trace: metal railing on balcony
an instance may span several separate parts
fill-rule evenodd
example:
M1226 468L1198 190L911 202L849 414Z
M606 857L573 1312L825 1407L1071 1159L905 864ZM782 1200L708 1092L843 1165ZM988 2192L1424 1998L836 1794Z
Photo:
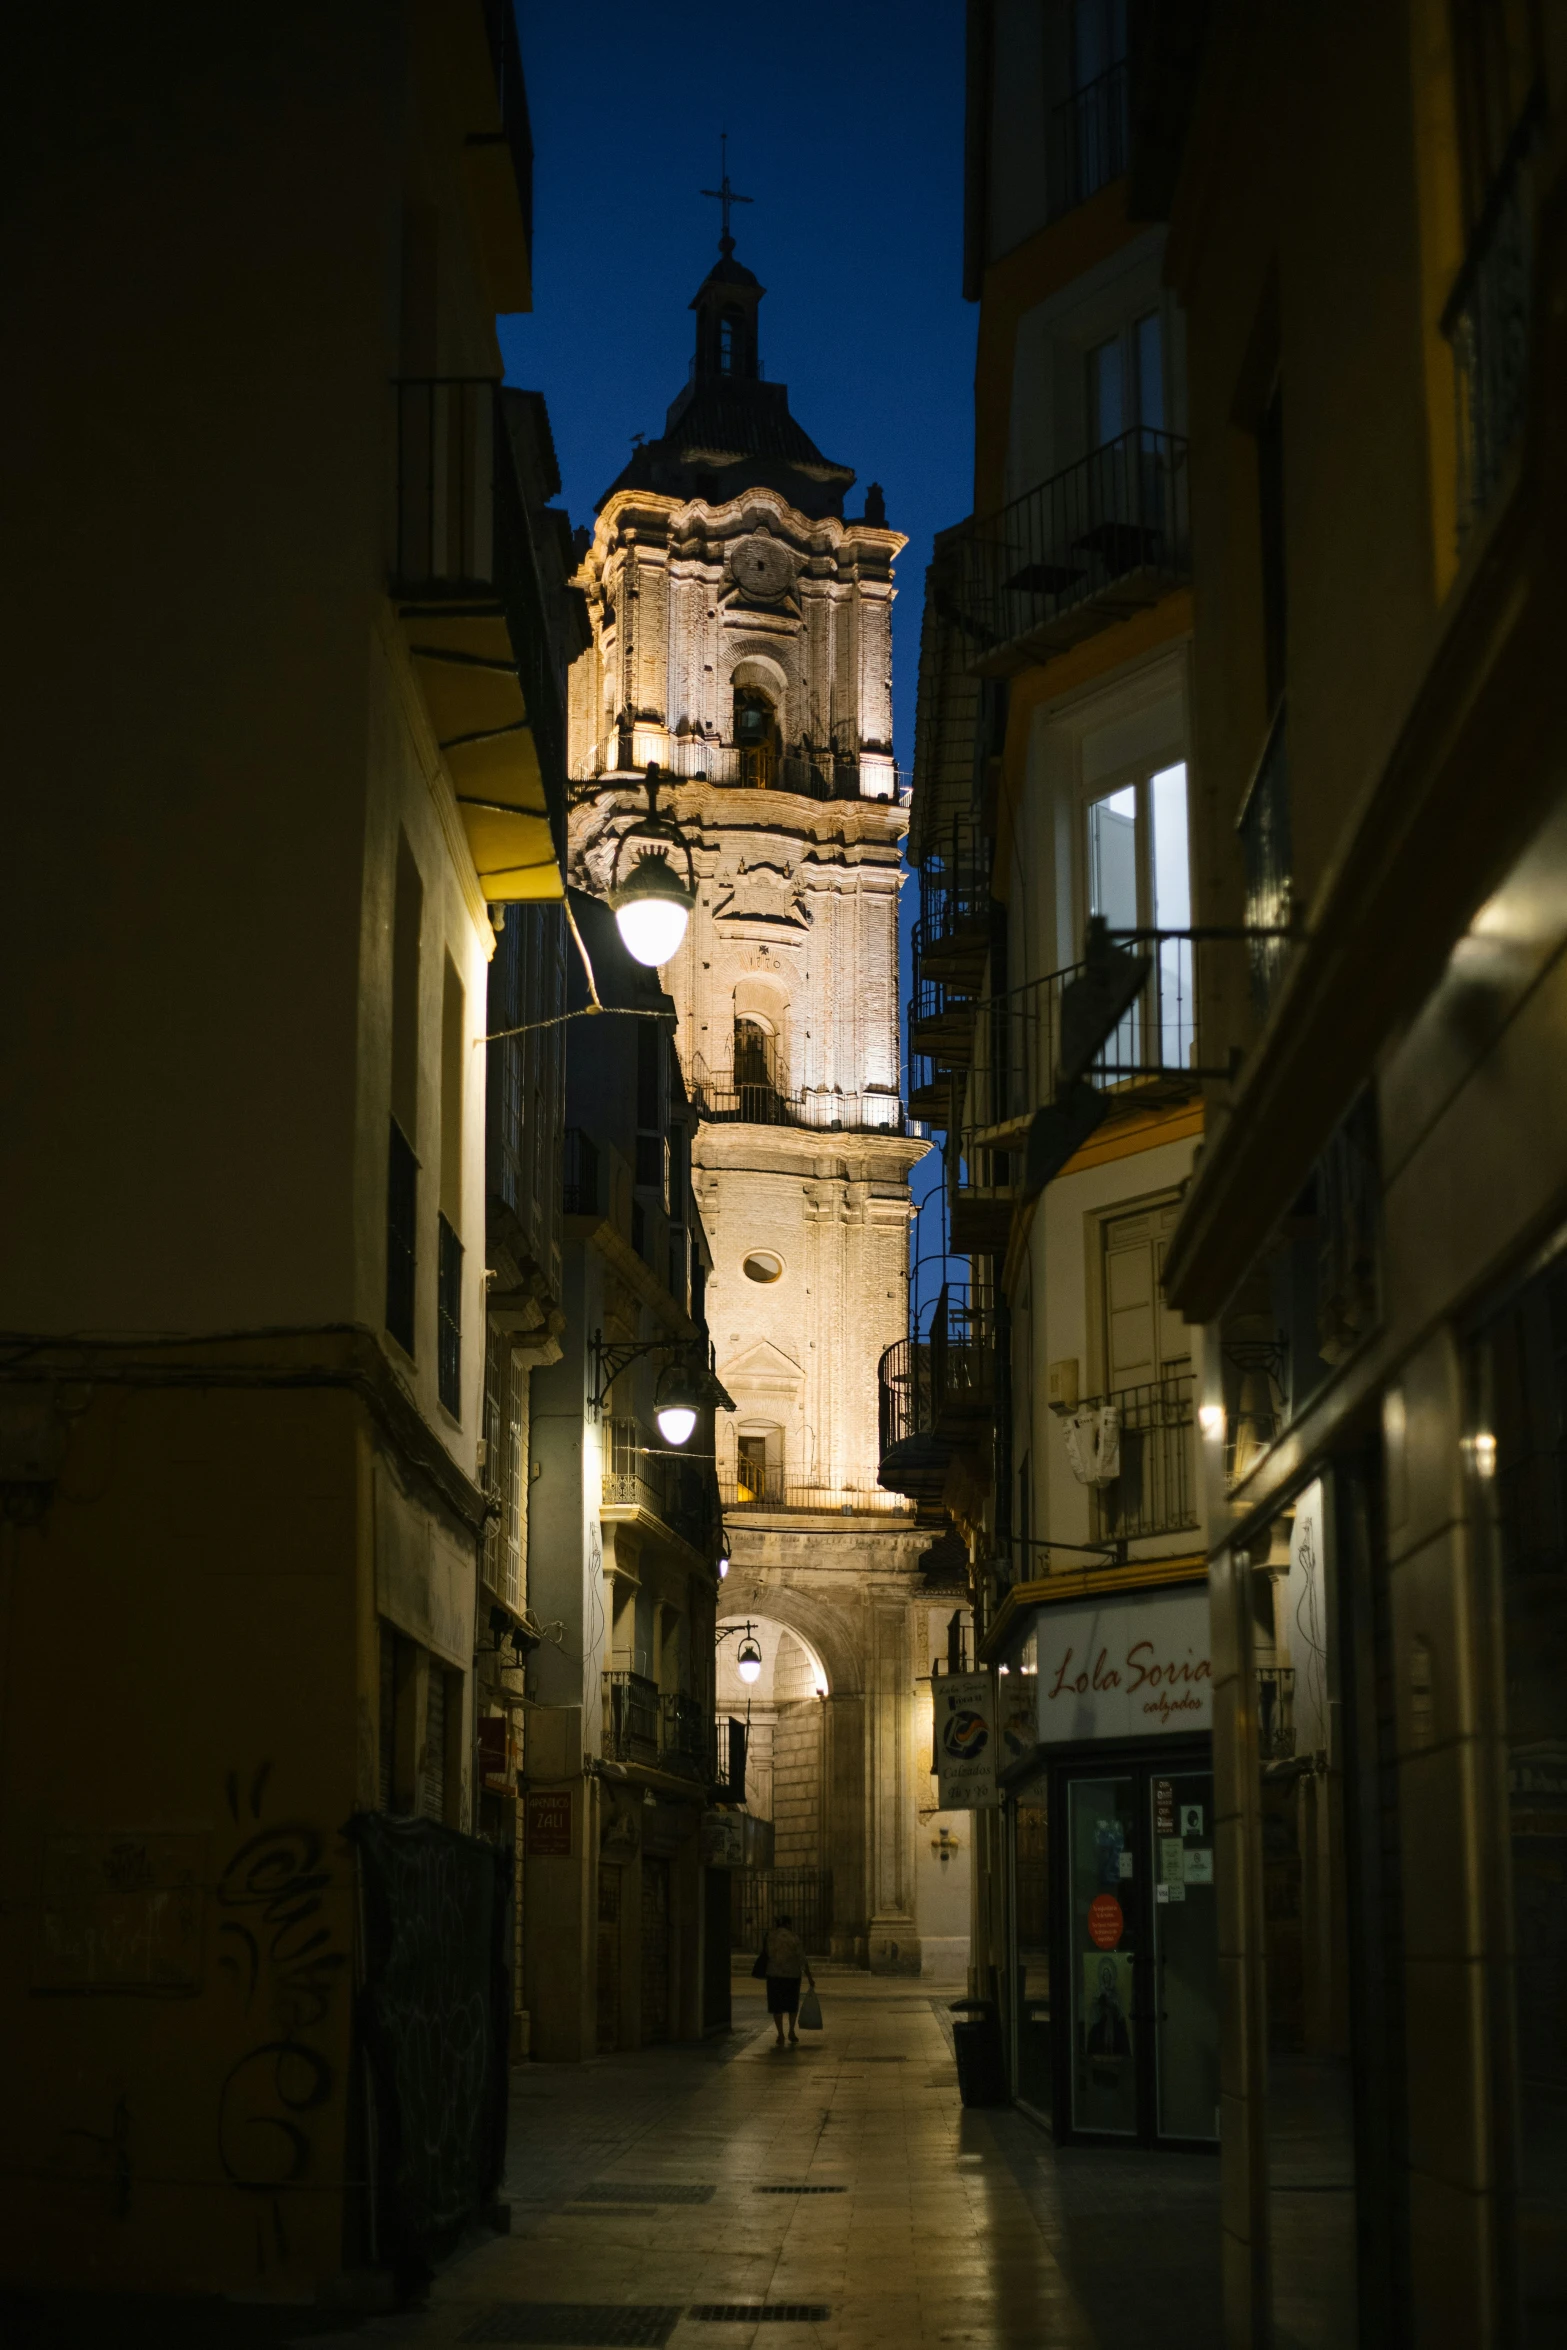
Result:
M710 1464L702 1464L658 1444L644 1426L634 1418L617 1416L602 1423L602 1503L605 1508L642 1509L698 1550L706 1547L714 1530L713 1481Z
M1523 423L1533 334L1533 233L1537 163L1545 128L1544 94L1536 89L1514 129L1441 320L1454 355L1458 472L1458 530L1461 543L1491 503Z
M688 1094L692 1105L705 1121L837 1131L904 1132L904 1115L901 1097L891 1090L846 1093L825 1087L786 1091L768 1078L737 1078L733 1069L709 1070L702 1056L694 1055L688 1075Z
M1274 1666L1258 1668L1256 1672L1258 1740L1260 1757L1265 1761L1286 1761L1294 1758L1296 1750L1296 1734L1293 1718L1294 1668Z
M914 981L908 1009L910 1053L928 1056L937 1069L967 1068L973 1058L973 1030L979 993L976 987L927 976L922 972L923 944L922 925L915 923L913 936L914 958Z
M753 753L743 747L699 736L643 736L633 727L605 738L598 748L599 775L576 786L579 792L592 792L613 784L620 773L641 776L650 758L678 782L705 782L727 788L776 791L817 802L858 801L908 805L913 779L891 759L874 754L852 757L804 748L773 755L765 782L758 781Z
M565 714L532 538L507 424L505 390L494 378L402 378L394 386L397 403L397 507L393 589L408 617L453 611L500 611L505 620L560 856L565 855Z
M932 834L922 849L918 869L920 912L918 924L917 967L922 977L952 979L979 976L992 938L992 903L990 887L991 843L975 819L955 818Z
M781 1469L768 1468L764 1470L752 1469L733 1478L719 1478L718 1493L724 1510L785 1510L834 1514L896 1511L900 1505L896 1496L883 1489L788 1477Z
M1048 656L1151 605L1190 577L1186 439L1145 426L1122 433L996 513L951 534L941 553L939 591L974 643L976 668L1001 675Z
M1194 1376L1186 1371L1126 1388L1090 1401L1079 1409L1094 1410L1114 1407L1119 1427L1119 1473L1111 1483L1095 1490L1095 1536L1111 1541L1125 1542L1192 1530L1198 1526L1194 1440Z
M621 1669L603 1672L603 1751L607 1759L655 1767L659 1760L661 1719L660 1694L656 1682L641 1674Z
M1050 217L1055 219L1080 205L1128 169L1128 68L1124 58L1076 91L1051 111L1048 151Z
M886 1348L878 1364L879 1442L882 1484L916 1499L927 1498L933 1479L938 1492L951 1454L958 1446L983 1440L994 1409L998 1314L989 1290L943 1285L924 1336L917 1333Z
M1286 933L1292 924L1293 900L1291 806L1286 705L1281 702L1237 821L1245 879L1245 924L1251 930ZM1248 942L1252 1001L1259 1021L1264 1019L1282 983L1292 948L1287 936L1257 936Z
M709 1776L714 1795L731 1803L744 1804L746 1794L748 1727L743 1718L720 1715L712 1725L712 1750Z

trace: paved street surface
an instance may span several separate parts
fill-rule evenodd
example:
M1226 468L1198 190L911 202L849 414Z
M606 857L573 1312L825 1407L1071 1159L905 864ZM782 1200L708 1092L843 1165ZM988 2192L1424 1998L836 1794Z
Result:
M346 2334L284 2318L273 2341L309 2338L313 2350L441 2350L458 2343L672 2346L672 2350L802 2350L918 2350L928 2344L1076 2350L1209 2350L1220 2339L1217 2276L1218 2168L1211 2158L1054 2149L1047 2136L1015 2112L963 2112L958 2098L945 1991L836 1973L821 1979L826 2031L776 2054L757 1983L735 1982L735 2033L699 2049L654 2049L577 2068L525 2067L517 2074L507 2191L514 2211L511 2235L486 2239L444 2268L422 2310L369 2319ZM193 2337L217 2343L230 2340L225 2321ZM109 2325L97 2341L127 2337Z

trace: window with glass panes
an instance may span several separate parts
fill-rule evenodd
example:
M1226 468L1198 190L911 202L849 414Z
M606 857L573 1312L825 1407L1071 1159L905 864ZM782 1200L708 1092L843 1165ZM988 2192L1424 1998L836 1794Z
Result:
M1175 760L1089 799L1086 812L1086 912L1104 920L1111 933L1151 933L1155 967L1146 999L1133 1007L1105 1051L1110 1070L1155 1067L1186 1068L1192 1065L1194 1033L1192 950L1188 933L1192 921L1185 762Z

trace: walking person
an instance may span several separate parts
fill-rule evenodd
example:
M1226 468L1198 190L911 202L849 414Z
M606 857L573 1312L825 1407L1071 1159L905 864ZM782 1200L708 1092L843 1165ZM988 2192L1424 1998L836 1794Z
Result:
M791 1917L783 1914L767 1932L763 1943L767 2004L776 2028L776 2046L784 2047L787 2020L787 2045L797 2045L796 2019L799 2007L802 1975L814 1987L814 1980L803 1945L793 1930Z

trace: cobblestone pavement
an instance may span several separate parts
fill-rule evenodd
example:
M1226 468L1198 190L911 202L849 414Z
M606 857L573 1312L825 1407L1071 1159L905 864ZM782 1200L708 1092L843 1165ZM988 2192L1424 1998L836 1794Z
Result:
M574 2068L526 2067L517 2074L507 2181L512 2233L479 2243L443 2268L423 2308L323 2334L320 2319L284 2328L273 2340L308 2339L316 2350L444 2350L460 2342L670 2346L670 2350L804 2350L921 2350L938 2344L1026 2350L1210 2350L1219 2340L1217 2163L1204 2157L1057 2149L1016 2112L964 2112L958 2098L946 1999L917 1984L822 1976L825 2031L777 2054L754 1983L735 1983L735 2032L699 2048L658 2048Z

